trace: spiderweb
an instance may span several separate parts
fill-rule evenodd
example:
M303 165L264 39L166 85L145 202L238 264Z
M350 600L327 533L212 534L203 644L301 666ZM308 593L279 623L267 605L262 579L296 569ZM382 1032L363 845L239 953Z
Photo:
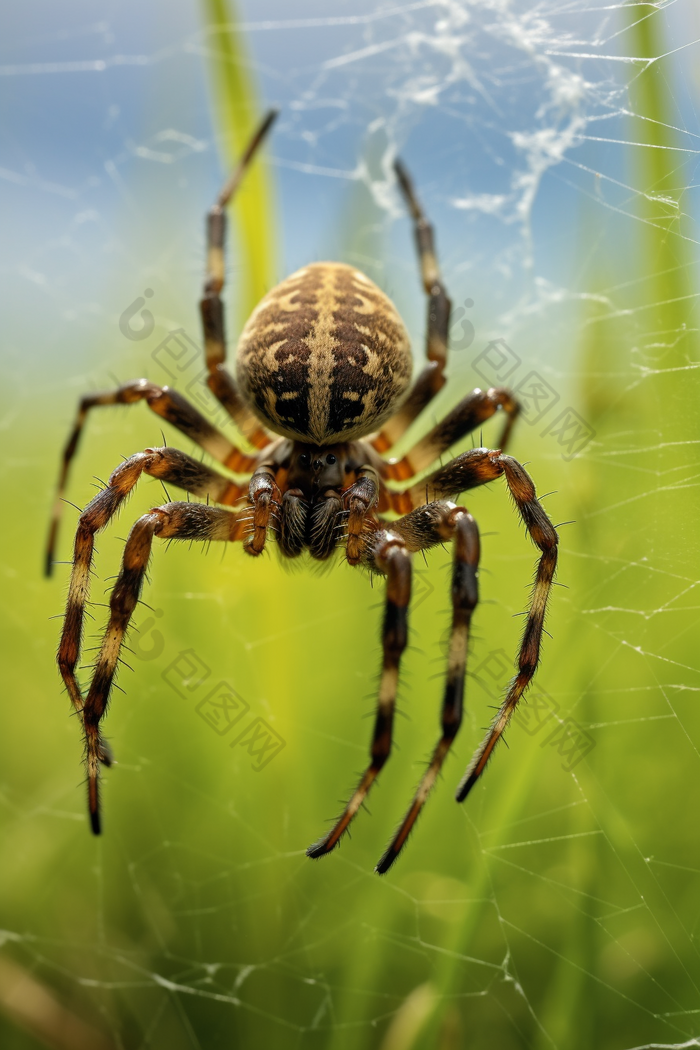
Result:
M437 231L440 260L454 303L450 381L423 424L426 428L475 385L508 384L525 405L512 452L527 463L555 521L567 521L545 655L529 701L469 804L456 808L451 794L510 675L534 554L501 490L468 494L483 533L482 603L472 644L465 723L452 759L400 864L383 880L371 872L436 739L448 617L449 552L438 550L417 565L411 648L404 661L396 751L350 840L322 865L302 856L365 761L376 680L382 588L340 564L325 574L283 572L275 555L252 563L238 551L158 550L120 685L108 721L119 764L106 779L106 835L91 841L81 805L78 728L62 706L52 657L68 567L42 582L37 574L57 455L77 395L140 375L176 385L224 426L203 385L196 304L203 265L202 217L222 180L205 74L217 35L202 30L195 5L168 5L167 16L131 3L8 12L0 68L10 116L3 158L3 281L8 291L2 395L4 526L6 725L3 742L3 926L0 970L3 1046L205 1047L258 1044L285 1047L699 1047L697 814L700 730L698 714L697 354L695 299L698 15L689 0L645 5L441 1L284 4L240 4L241 26L263 99L282 109L268 152L276 183L281 276L314 258L355 262L394 296L421 357L425 311L409 227L391 172L396 154L405 158ZM68 494L81 507L120 457L161 441L159 422L135 407L94 416ZM131 520L164 497L155 482L144 482L125 514L100 542L93 596L103 602ZM59 557L67 559L75 515L68 509ZM231 248L231 317L241 259ZM95 645L104 613L98 604L88 641Z

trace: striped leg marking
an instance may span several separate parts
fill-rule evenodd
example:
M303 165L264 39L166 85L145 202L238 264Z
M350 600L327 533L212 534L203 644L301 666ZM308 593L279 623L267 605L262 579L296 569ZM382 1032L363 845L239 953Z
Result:
M507 389L493 388L487 391L475 390L468 395L401 459L387 462L384 473L386 478L400 480L407 480L429 467L454 444L490 418L501 408L506 415L506 419L498 446L503 450L510 437L513 425L521 407Z
M501 456L500 460L510 491L532 539L541 552L536 574L526 623L518 654L518 671L483 742L476 752L456 792L456 799L461 802L465 799L483 772L519 701L535 675L540 655L541 639L547 604L556 569L558 536L551 522L537 499L534 484L523 467L509 456Z
M241 398L233 378L224 366L227 351L224 310L221 295L225 280L226 207L234 195L246 171L277 116L277 111L271 110L266 115L250 141L237 167L223 188L216 202L208 214L206 224L207 256L207 270L200 307L206 353L206 362L209 372L207 383L212 393L223 406L250 443L261 450L270 443L270 436Z
M453 609L448 668L441 717L442 734L433 752L430 763L419 785L403 821L375 869L380 874L386 873L399 855L433 787L442 767L444 760L461 725L466 664L471 617L478 600L477 574L480 550L478 529L474 520L464 508L443 504L439 530L443 540L454 539L454 558L451 595Z
M357 480L343 493L343 505L348 514L346 526L347 533L346 550L347 561L352 565L359 564L362 559L363 543L363 534L367 515L371 512L378 503L379 491L379 479L376 469L369 465L364 465L358 472Z
M324 856L336 847L363 803L371 787L390 755L400 659L407 643L407 611L410 595L411 571L411 559L401 539L392 533L383 531L377 534L373 551L367 559L374 569L387 575L387 591L385 613L382 632L383 662L369 764L349 802L331 830L317 842L307 849L307 856L314 858Z
M280 491L276 481L275 468L272 463L265 463L258 467L254 473L249 484L248 497L252 509L248 514L246 520L249 524L249 534L244 544L244 550L249 554L255 556L260 555L264 550L269 526L278 529L278 520L282 499Z
M110 615L82 713L85 737L88 781L88 802L91 827L94 834L100 834L99 770L103 749L100 737L100 723L106 710L122 644L133 612L138 602L151 551L154 535L166 539L187 539L197 541L234 541L241 538L241 528L238 515L222 508L176 501L154 509L139 519L132 528L126 543L120 572L110 598Z
M401 161L397 160L394 165L398 182L414 223L414 233L421 269L421 275L424 289L429 298L428 307L427 342L426 354L429 361L436 362L438 367L434 381L436 386L435 393L441 388L445 381L443 373L447 360L447 349L451 303L442 282L435 249L433 227L424 214L407 171Z
M503 463L511 458L502 455L500 450L491 450L484 448L476 448L463 453L429 476L404 491L412 500L414 507L419 508L428 501L451 499L459 494L495 480L504 473Z
M57 658L59 670L75 710L80 713L83 709L83 700L75 669L79 659L83 629L85 608L88 598L95 534L106 526L135 485L143 472L199 496L208 496L219 502L231 504L239 500L245 491L219 474L176 449L175 448L148 449L129 458L113 472L105 489L98 493L81 514L75 538L74 557L64 622ZM106 750L102 760L108 764L109 758Z
M399 186L413 221L414 235L420 263L422 283L428 298L426 353L429 363L417 379L408 397L396 414L389 419L373 442L374 447L381 452L388 450L403 434L446 383L444 372L447 361L448 339L451 303L442 281L435 251L433 227L427 219L418 200L410 176L401 161L397 160L394 166Z
M94 407L122 404L134 404L140 401L146 401L150 409L188 437L229 469L237 473L250 473L255 467L258 458L241 452L233 444L178 392L167 387L160 387L145 379L137 379L114 390L99 393L82 398L69 440L65 446L50 525L45 558L45 575L50 576L52 572L64 495L71 462L76 453L88 412Z

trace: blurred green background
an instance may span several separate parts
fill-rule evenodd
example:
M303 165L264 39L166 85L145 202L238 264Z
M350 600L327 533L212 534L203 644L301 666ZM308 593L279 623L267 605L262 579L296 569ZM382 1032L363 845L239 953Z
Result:
M5 137L3 156L2 577L3 715L1 736L0 1043L16 1050L40 1046L365 1048L700 1046L700 958L698 559L697 54L700 20L690 0L660 8L512 4L244 3L237 10L179 0L177 4L32 3L5 14L0 69ZM203 266L203 217L254 112L273 103L283 112L242 204L244 220L230 249L229 332L232 343L256 289L311 259L331 257L359 264L396 299L421 357L424 311L409 228L389 171L397 149L409 164L437 229L441 260L457 308L450 380L426 426L484 378L478 357L491 340L504 339L520 363L507 382L546 381L550 407L538 422L521 421L513 443L561 528L561 560L536 687L556 714L539 732L532 703L465 806L457 807L452 794L508 675L497 661L514 655L535 554L499 485L468 495L483 533L482 603L476 616L464 727L442 779L400 863L381 880L372 871L436 740L449 611L449 552L433 551L417 573L410 651L403 662L396 749L350 839L322 864L303 857L364 766L378 672L382 585L340 563L324 574L228 551L157 547L137 626L106 724L119 764L104 777L105 835L92 839L84 812L80 736L54 664L76 511L67 506L55 576L41 578L41 557L59 454L79 394L138 376L169 382L162 342L176 328L198 343L197 302ZM67 495L81 507L123 456L161 441L159 420L141 406L92 416ZM226 681L286 744L261 772L194 710L211 685ZM164 497L157 483L145 478L118 522L99 538L93 598L103 603L131 520ZM141 342L123 338L118 319L148 287L155 330ZM548 428L569 407L578 413L591 440L572 459ZM555 729L574 726L588 752L570 769ZM184 651L209 673L172 688L173 665ZM183 369L176 385L196 400L204 397L198 360ZM97 604L86 647L95 644L105 611Z

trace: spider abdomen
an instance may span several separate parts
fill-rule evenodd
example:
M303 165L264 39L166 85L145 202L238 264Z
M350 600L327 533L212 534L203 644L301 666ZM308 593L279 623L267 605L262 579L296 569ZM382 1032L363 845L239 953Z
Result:
M237 372L241 393L265 425L277 433L300 441L321 445L356 439L377 429L395 410L407 390L411 378L412 362L409 338L394 304L369 278L351 266L335 263L315 263L300 269L271 290L257 306L243 330L237 350Z

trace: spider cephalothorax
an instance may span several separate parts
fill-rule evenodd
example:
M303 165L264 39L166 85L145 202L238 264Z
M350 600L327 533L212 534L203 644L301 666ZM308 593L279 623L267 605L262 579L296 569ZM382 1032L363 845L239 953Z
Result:
M370 465L370 460L379 466L381 458L365 443L360 441L321 446L284 439L271 445L265 464L258 468L256 485L264 486L271 484L276 506L276 516L273 524L281 553L288 557L296 557L306 549L313 557L321 560L330 557L338 546L339 532L352 505L359 503L364 515L376 501L378 471ZM247 546L249 553L259 553L254 532ZM259 538L261 545L266 541L265 532L261 532Z
M148 406L235 474L249 475L246 485L172 447L148 448L123 462L83 512L78 525L66 614L58 655L60 672L84 728L91 826L99 833L99 770L111 758L100 731L123 641L141 592L154 538L239 542L250 555L259 555L273 537L283 557L294 558L306 551L315 559L327 559L341 546L348 562L387 577L381 678L368 767L334 827L306 852L315 858L331 852L349 826L390 754L400 659L406 645L412 554L449 541L453 548L452 621L439 739L406 815L376 869L385 873L400 852L435 782L461 723L470 621L478 596L479 532L471 514L451 501L464 491L503 477L540 555L515 674L495 718L456 792L461 802L478 779L536 670L547 602L557 563L557 535L523 466L504 452L519 405L506 389L472 390L400 460L385 456L444 385L450 306L437 266L432 229L423 214L405 170L397 161L396 175L413 220L424 288L428 297L427 364L410 389L411 357L408 337L395 307L382 291L357 269L337 263L316 263L303 268L274 288L259 304L244 329L238 347L236 380L227 372L223 312L225 207L275 115L268 115L207 219L208 273L201 303L209 386L248 440L251 451L241 450L175 391L140 378L114 390L83 398L64 455L58 494L60 498L89 408L145 400ZM110 617L86 697L76 678L96 533L107 525L144 472L207 502L167 502L137 520L126 542L121 570L110 599ZM497 412L506 414L498 449L474 448L435 468L443 453ZM52 568L60 503L57 498L47 553L47 572Z

